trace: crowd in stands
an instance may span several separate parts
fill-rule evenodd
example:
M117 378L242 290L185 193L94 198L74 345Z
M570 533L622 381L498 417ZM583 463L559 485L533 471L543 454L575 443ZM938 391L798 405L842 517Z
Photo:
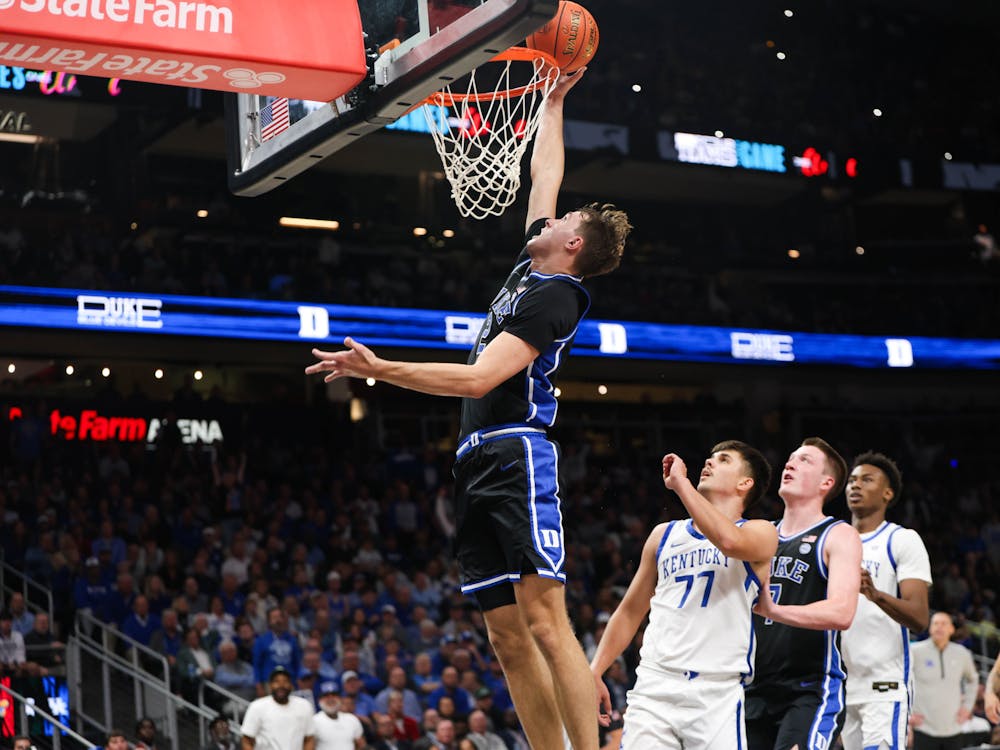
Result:
M270 670L281 664L295 676L300 694L314 697L333 680L374 743L386 715L402 733L434 731L435 721L448 721L459 737L481 725L479 710L510 747L518 747L516 720L501 672L487 640L481 612L462 593L447 541L454 530L449 508L451 452L439 445L374 446L357 425L331 413L268 414L248 409L242 448L186 446L163 439L154 451L139 443L99 447L37 434L31 409L9 425L0 450L0 539L5 561L53 589L59 639L74 631L76 613L86 613L169 658L173 690L194 701L207 680L247 700L263 695ZM1000 591L1000 476L977 437L977 416L953 422L950 430L919 421L863 426L831 416L810 418L809 429L834 438L848 455L876 445L897 457L908 480L896 519L921 531L935 571L932 604L959 617L959 638L976 651L994 657L998 643L996 591ZM567 596L576 632L589 654L629 582L648 531L659 519L681 515L681 507L662 489L656 454L670 448L697 462L708 447L681 433L676 444L629 450L583 432L568 434L561 468L567 508ZM42 662L7 648L14 632L55 646L46 615L32 615L15 596L0 619L0 652L4 674L25 675ZM638 660L635 643L607 678L616 709L621 709ZM765 447L773 464L782 461L790 446L781 434ZM772 490L764 514L777 518L779 504ZM228 697L214 692L220 710Z

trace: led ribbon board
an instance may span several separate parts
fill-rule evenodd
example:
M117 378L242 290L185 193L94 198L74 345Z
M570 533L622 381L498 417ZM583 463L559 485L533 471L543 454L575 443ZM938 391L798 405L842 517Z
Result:
M336 347L348 334L371 346L467 350L475 341L484 317L480 314L434 310L337 305L171 295L150 295L34 287L0 286L0 326L57 329L99 333L124 332L231 339L300 342ZM583 320L573 347L576 356L687 362L832 365L873 368L1000 369L1000 340L985 340L821 334L615 321Z

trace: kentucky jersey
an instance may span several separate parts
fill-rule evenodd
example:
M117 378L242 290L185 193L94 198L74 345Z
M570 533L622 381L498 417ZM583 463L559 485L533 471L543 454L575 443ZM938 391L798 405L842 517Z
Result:
M909 631L863 595L859 595L858 608L851 627L842 634L844 659L848 669L847 705L871 702L907 701L910 676ZM899 580L916 579L931 583L931 573L928 554L920 536L915 531L884 521L877 529L861 537L863 546L863 566L871 575L875 588L899 597Z
M468 359L472 365L491 341L505 331L525 341L541 353L525 370L519 372L480 399L463 398L460 438L483 428L501 425L526 425L544 429L555 424L557 403L554 393L557 371L568 354L579 323L589 307L589 295L581 284L582 278L565 274L550 275L530 271L531 261L526 248L521 252L509 277L492 302ZM532 223L526 235L526 242L543 228L545 219Z
M832 630L815 630L793 627L754 615L758 643L756 661L756 683L748 689L748 694L774 684L795 689L819 689L842 701L842 683L845 676L840 651L840 632ZM771 567L770 588L772 598L778 605L804 605L825 599L827 594L827 571L823 556L824 543L831 528L843 522L827 516L816 525L791 537L783 536L778 522L779 542Z
M652 599L649 619L640 653L640 669L684 671L690 680L700 675L730 675L746 682L752 679L754 639L751 611L759 593L759 582L748 562L728 558L695 528L692 520L671 522L667 526L657 552L657 582Z

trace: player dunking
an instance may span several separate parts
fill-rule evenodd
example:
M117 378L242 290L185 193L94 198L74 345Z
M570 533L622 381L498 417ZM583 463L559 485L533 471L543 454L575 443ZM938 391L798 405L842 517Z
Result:
M786 507L778 525L779 543L772 565L769 589L763 593L755 610L755 631L758 636L755 680L746 690L748 750L828 750L843 726L845 674L840 653L840 632L850 626L857 608L862 554L860 536L850 525L823 514L824 503L841 492L846 478L846 462L830 445L820 438L808 438L789 456L780 479L779 494Z
M673 453L663 457L663 484L678 495L692 517L686 521L675 521L655 527L644 545L638 570L618 608L611 617L591 662L605 721L611 709L609 693L600 676L629 644L648 611L651 618L643 639L635 687L629 693L621 744L622 750L659 750L663 748L710 750L746 747L743 685L752 678L754 639L751 608L767 575L778 537L771 522L743 519L743 514L765 494L770 478L770 465L756 449L736 440L715 445L701 472L697 489L688 478L685 463Z
M625 214L611 206L592 204L553 219L564 168L562 100L581 77L583 70L561 79L545 102L532 160L525 244L508 279L491 304L467 364L399 362L382 359L352 338L346 339L347 352L312 352L321 361L305 369L307 373L327 373L326 380L344 376L369 377L424 393L463 397L460 438L455 469L456 484L457 554L463 577L463 591L477 597L526 735L535 750L562 750L564 728L576 750L596 750L598 743L594 687L585 656L571 629L565 605L564 543L558 483L558 447L545 435L556 419L555 377L590 301L581 279L613 271L619 264L630 225Z
M919 633L927 628L929 617L928 590L931 583L931 570L927 551L919 535L914 531L886 521L886 511L899 500L902 489L901 473L895 463L882 453L867 452L855 458L847 485L846 494L854 528L860 533L863 547L863 568L861 574L861 593L854 621L842 637L844 660L847 667L847 713L842 739L846 750L904 750L906 742L909 699L910 663L909 630Z

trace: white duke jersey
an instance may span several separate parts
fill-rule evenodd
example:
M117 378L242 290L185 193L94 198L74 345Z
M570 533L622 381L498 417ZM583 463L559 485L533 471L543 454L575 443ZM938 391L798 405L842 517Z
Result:
M842 648L847 671L847 705L875 702L907 701L911 673L909 635L907 628L898 623L865 596L859 594L859 602L852 626L842 634ZM884 521L877 529L861 537L863 545L863 566L870 574L876 589L899 597L899 580L918 579L931 584L931 572L928 554L920 537L915 531Z
M640 652L640 666L658 670L685 673L690 680L699 675L732 675L748 683L752 677L755 642L751 610L757 599L760 584L751 566L742 560L730 559L694 528L692 520L669 522L656 553L657 582L651 602L650 617Z

